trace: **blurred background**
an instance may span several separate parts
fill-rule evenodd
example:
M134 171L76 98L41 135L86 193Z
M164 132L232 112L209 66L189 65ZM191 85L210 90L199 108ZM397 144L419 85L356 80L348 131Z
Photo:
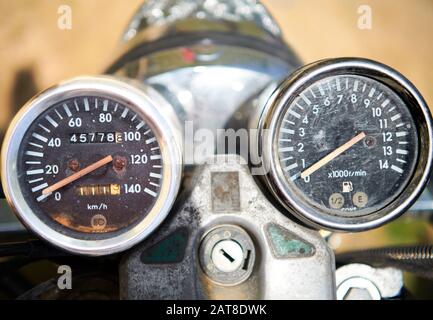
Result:
M114 57L121 35L129 20L143 0L0 0L0 80L0 132L4 131L14 113L30 98L39 91L57 82L74 76L99 74L108 66ZM305 63L329 57L354 56L375 59L396 68L412 81L423 94L429 105L433 108L433 0L263 0L282 28L286 40ZM421 218L408 215L391 224L374 231L353 235L332 235L329 243L337 251L403 244L433 243L433 228L428 215ZM430 282L407 276L409 288L420 297L433 297L432 286ZM57 25L58 9L62 5L69 5L72 9L72 30L60 30ZM368 4L372 10L372 29L358 29L358 7Z

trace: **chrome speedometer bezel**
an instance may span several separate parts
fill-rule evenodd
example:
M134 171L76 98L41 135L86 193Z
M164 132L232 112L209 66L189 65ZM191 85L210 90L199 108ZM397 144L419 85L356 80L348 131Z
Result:
M183 164L181 132L181 127L176 115L169 104L161 97L159 93L150 87L139 84L133 84L108 76L99 76L95 77L81 77L66 81L46 90L29 101L15 117L10 125L4 140L2 150L2 183L7 200L25 226L32 230L41 238L56 246L73 253L94 256L107 255L126 250L144 239L154 231L164 220L168 214L177 196L181 181ZM153 131L159 143L164 166L161 186L159 195L153 207L145 218L133 227L120 234L110 238L98 240L87 240L74 238L53 229L42 221L33 211L26 201L20 188L17 169L17 164L20 145L28 128L39 115L56 104L66 99L84 95L99 95L119 101L142 117Z
M410 207L421 193L430 176L432 161L432 125L431 114L425 101L414 85L401 74L387 66L371 60L356 58L340 58L319 61L306 66L298 70L278 87L273 93L260 114L257 125L259 132L258 148L262 158L262 166L265 170L264 179L272 193L287 210L301 220L314 227L337 231L358 232L378 227L400 216ZM408 184L396 199L381 209L369 215L358 217L352 217L332 216L313 207L302 201L289 190L279 159L276 142L278 131L285 109L302 90L319 80L334 75L357 75L369 77L382 83L391 88L409 107L416 123L419 137L419 148L418 161L414 172Z

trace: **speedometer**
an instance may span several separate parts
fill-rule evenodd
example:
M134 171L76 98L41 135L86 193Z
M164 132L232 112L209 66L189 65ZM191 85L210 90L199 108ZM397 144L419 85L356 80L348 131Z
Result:
M276 196L289 210L300 218L316 226L337 230L358 231L378 226L404 212L420 192L429 175L431 163L431 125L430 114L424 101L415 88L398 73L383 65L372 61L357 59L339 59L317 62L298 71L276 91L260 120L262 132L269 131L261 141L263 158L270 169L266 176L266 180Z
M3 179L8 198L24 223L45 239L61 247L74 252L94 255L111 253L126 249L149 234L166 216L176 195L179 184L181 165L178 125L170 106L157 93L148 87L140 88L109 78L78 78L48 90L35 98L15 118L4 144L3 159Z

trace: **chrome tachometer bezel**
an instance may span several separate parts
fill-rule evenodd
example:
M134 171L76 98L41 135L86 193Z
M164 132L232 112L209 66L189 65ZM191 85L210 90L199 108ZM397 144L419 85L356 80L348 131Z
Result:
M161 97L159 93L150 87L139 84L133 84L108 76L99 76L95 77L81 77L66 81L46 90L29 101L15 117L10 125L4 140L2 150L2 183L7 200L25 226L37 234L41 238L58 247L73 253L94 256L106 255L123 251L138 243L151 234L164 220L168 214L177 196L181 181L183 164L180 124L171 106ZM17 164L20 145L27 130L40 114L63 100L73 97L92 94L104 96L122 102L142 117L153 131L159 143L164 166L160 193L153 207L145 218L131 228L111 238L94 240L87 240L74 238L53 229L46 224L33 212L24 197L19 184L17 168Z
M401 74L387 66L371 60L355 58L340 58L319 61L301 68L286 80L275 90L257 118L258 137L257 146L262 159L262 167L264 168L263 179L271 192L289 212L306 223L314 227L337 231L358 232L378 227L400 216L411 206L421 193L429 178L432 164L432 125L431 114L425 101L414 85ZM382 83L391 88L409 107L417 125L419 144L418 161L413 175L408 184L396 199L388 205L373 213L362 217L349 217L333 216L321 212L302 201L289 190L280 164L276 144L278 131L285 109L303 89L323 78L334 75L347 75L345 74L369 77Z

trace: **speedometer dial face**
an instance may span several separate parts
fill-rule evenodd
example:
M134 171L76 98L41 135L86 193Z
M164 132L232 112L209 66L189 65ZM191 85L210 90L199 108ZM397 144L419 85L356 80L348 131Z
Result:
M93 256L111 254L125 250L146 238L162 223L170 211L178 193L182 172L182 158L180 138L180 125L172 106L153 88L145 85L128 83L112 77L83 77L70 80L48 89L30 100L15 117L7 132L2 148L2 183L7 199L23 223L40 237L52 244L71 252Z
M139 115L120 102L99 96L78 96L60 102L52 106L37 118L29 128L23 138L18 157L18 172L22 173L20 177L20 186L30 206L34 208L39 217L56 228L65 227L73 231L76 237L80 237L80 233L99 235L132 227L146 215L153 206L159 193L163 167L159 143L150 127Z
M412 176L417 161L418 135L412 115L400 97L385 85L368 77L352 75L338 75L324 78L305 88L288 106L282 119L278 136L278 156L288 184L294 193L301 195L313 206L331 214L356 216L369 214L387 205L397 197Z

